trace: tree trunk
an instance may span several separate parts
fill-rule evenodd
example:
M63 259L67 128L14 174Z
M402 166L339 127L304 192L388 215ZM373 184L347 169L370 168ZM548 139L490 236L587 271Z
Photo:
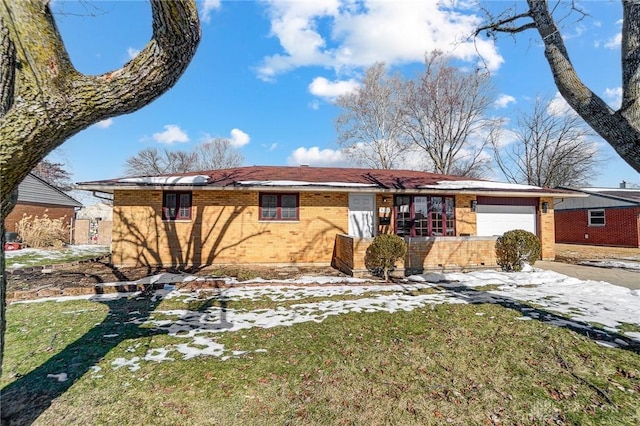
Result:
M134 112L154 100L174 85L193 58L201 35L195 0L166 1L152 0L153 36L144 49L132 60L119 69L97 76L82 75L72 65L48 5L49 0L0 1L0 193L2 221L12 209L11 196L28 173L50 152L76 133L99 121L119 115ZM0 375L4 349L6 277L3 248L0 252L0 269L2 276L0 292Z

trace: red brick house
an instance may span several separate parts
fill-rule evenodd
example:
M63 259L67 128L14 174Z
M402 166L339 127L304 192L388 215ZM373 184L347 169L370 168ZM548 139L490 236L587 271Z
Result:
M496 265L494 249L496 236L515 228L530 230L541 238L544 259L553 259L555 242L553 212L554 198L580 196L572 192L463 178L409 170L386 170L308 167L264 167L255 166L173 175L115 179L80 183L77 188L113 194L113 219L112 262L117 265L180 266L223 264L294 265L331 265L350 273L364 270L364 252L376 234L393 233L403 236L410 248L403 267L411 270L438 269L461 269Z
M610 246L631 247L640 247L640 189L626 189L622 183L620 188L563 188L586 195L582 198L557 199L555 206L556 242Z
M9 233L16 232L16 225L22 219L24 215L41 217L46 214L49 218L54 219L62 218L68 227L74 218L76 209L82 207L82 204L64 192L34 175L30 173L19 185L17 202L13 210L4 220L5 230Z

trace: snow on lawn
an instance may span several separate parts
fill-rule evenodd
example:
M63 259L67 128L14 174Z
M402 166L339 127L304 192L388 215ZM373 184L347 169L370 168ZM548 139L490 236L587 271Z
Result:
M534 269L528 272L508 273L486 270L467 273L433 273L411 276L404 283L392 285L376 285L352 278L349 285L335 277L307 277L281 285L262 280L265 284L238 285L234 280L228 280L229 288L189 293L177 290L173 284L155 292L154 297L188 302L196 298L211 297L220 300L244 300L302 301L273 309L223 309L214 306L202 312L184 309L156 310L148 318L132 311L130 323L163 331L176 339L176 344L158 348L131 348L129 358L119 358L112 363L113 370L125 367L134 370L139 368L141 362L160 362L204 356L215 356L221 359L245 355L248 351L230 351L216 341L216 334L246 330L257 327L264 328L287 326L311 321L320 323L330 316L337 316L353 312L385 312L410 311L422 307L448 303L507 303L511 305L521 302L533 304L548 312L562 314L565 318L541 315L540 311L523 306L517 319L537 319L556 325L586 328L585 323L599 323L607 330L625 335L630 339L640 342L640 331L622 332L621 326L640 329L640 290L632 290L602 282L584 281L553 272ZM120 297L132 297L130 293L107 295L64 297L53 299L40 299L36 302L87 299L98 302ZM183 279L194 280L193 276L163 274L162 281L175 283ZM436 293L420 294L418 289L433 288ZM324 300L304 303L311 297ZM617 339L618 346L627 344L623 340ZM349 296L347 300L341 300L341 296ZM611 347L617 344L607 341ZM307 284L320 282L327 284Z
M497 290L482 292L485 296L497 301L496 297L535 304L547 311L563 314L576 321L602 324L607 331L620 332L619 327L624 324L632 324L640 328L640 290L632 290L600 281L584 281L554 272L535 269L531 272L507 273L492 271L480 271L468 273L456 273L440 274L440 279L447 282L438 284L443 288L461 286L471 289L475 287L497 286ZM410 281L419 282L436 281L430 276L409 276ZM622 334L640 342L640 332L627 332Z
M47 250L43 249L27 248L10 251L5 251L5 257L7 261L7 267L12 269L32 266L37 265L47 265L66 262L109 254L110 249L109 246L99 245L68 245L61 249L51 249Z
M629 261L613 260L590 260L586 261L579 262L580 265L589 266L601 267L608 268L617 268L640 271L640 262Z

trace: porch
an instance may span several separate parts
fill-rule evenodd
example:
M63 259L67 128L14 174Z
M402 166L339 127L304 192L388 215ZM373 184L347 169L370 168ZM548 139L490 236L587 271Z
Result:
M495 249L496 236L465 236L463 237L404 237L407 247L407 253L404 260L397 263L394 273L397 277L428 271L441 271L464 270L483 268L497 268ZM332 262L332 266L340 271L353 276L363 276L369 273L365 265L365 255L367 250L374 238L362 238L341 234L336 235Z

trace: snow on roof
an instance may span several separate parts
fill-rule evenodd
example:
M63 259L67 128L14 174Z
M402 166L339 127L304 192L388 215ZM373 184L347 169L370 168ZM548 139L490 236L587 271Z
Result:
M123 178L118 180L119 183L140 183L147 184L166 185L189 184L193 185L198 184L206 184L210 178L205 175L195 175L193 176L153 176L141 177Z
M271 186L318 186L341 187L375 187L378 185L372 184L357 183L343 182L313 182L289 180L256 180L252 181L239 181L238 183L242 185Z
M518 184L499 182L472 180L459 180L457 181L438 181L436 185L426 185L420 186L420 188L427 189L444 189L449 190L472 189L476 189L480 188L485 189L522 190L539 190L543 188L536 186Z

